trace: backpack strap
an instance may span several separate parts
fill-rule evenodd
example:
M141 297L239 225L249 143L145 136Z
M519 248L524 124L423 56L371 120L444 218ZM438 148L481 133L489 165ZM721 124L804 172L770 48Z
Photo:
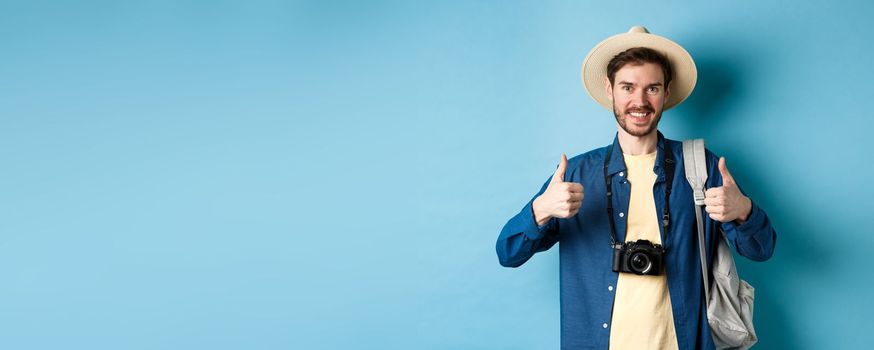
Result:
M704 284L705 296L705 300L709 303L710 295L709 291L708 270L706 259L706 255L702 211L704 204L704 185L707 179L707 173L704 142L704 139L683 140L683 154L686 177L693 190L699 247L699 255L701 263L701 270Z
M687 140L683 141L683 152L685 167L685 171L686 177L692 187L694 196L695 204L700 206L704 204L704 186L708 176L707 175L704 141L703 139L695 139L693 140Z

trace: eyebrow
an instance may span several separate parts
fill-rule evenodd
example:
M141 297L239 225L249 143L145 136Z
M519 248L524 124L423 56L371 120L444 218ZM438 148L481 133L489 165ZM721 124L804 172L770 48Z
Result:
M620 85L627 85L634 86L634 84L630 82L625 81L621 81L617 84ZM647 87L660 86L664 85L661 83L655 83L647 85Z

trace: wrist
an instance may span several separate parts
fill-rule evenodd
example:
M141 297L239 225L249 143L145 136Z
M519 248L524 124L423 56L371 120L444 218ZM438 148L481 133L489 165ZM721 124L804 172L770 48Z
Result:
M547 214L542 211L540 200L541 198L540 196L534 200L532 204L532 210L534 218L536 225L541 226L547 223L551 217Z
M741 215L735 220L738 224L742 224L744 223L748 220L749 216L751 213L752 205L751 201L748 197L744 196L742 201L744 205L743 209L741 211Z

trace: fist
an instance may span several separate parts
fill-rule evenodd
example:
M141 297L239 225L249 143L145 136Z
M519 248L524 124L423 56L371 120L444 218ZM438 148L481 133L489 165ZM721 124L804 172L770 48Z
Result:
M536 223L543 226L551 217L564 218L568 218L577 214L581 205L584 195L584 188L580 183L564 182L563 180L567 166L567 159L565 154L562 154L561 161L544 193L534 200L532 205Z
M751 210L751 203L750 199L742 194L727 168L725 164L725 158L721 157L718 164L718 167L723 179L723 186L707 189L705 192L705 210L712 219L722 222L729 222L737 220L740 224L746 221Z

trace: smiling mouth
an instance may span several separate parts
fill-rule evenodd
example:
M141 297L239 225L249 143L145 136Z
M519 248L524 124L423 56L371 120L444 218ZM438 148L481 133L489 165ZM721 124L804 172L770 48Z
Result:
M637 123L642 123L647 121L651 115L651 112L628 112L627 115L630 116L633 121Z

